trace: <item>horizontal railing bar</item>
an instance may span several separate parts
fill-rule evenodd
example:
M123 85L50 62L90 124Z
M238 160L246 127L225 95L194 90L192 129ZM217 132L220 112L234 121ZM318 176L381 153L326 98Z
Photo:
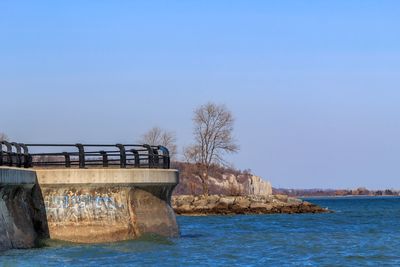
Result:
M53 153L30 153L31 156L63 156L66 154L70 155L71 156L78 156L79 154L79 152L64 152L62 153L57 152ZM112 152L104 151L87 151L89 152L84 152L84 154L89 156L92 155L101 155L102 152L106 153L109 156L120 156L120 155L119 151L110 151ZM148 156L148 154L139 154L139 156ZM11 154L23 155L24 154L19 154L14 152L10 153ZM130 151L127 151L129 154L126 156L132 156L132 154L133 153L129 153ZM163 155L154 155L157 157L163 157Z
M67 146L76 147L77 144L24 144L27 146L36 147L40 146L55 147ZM87 147L114 147L117 145L115 144L81 144L82 146ZM143 144L122 144L123 146L134 147L143 147ZM150 146L153 148L158 148L158 146Z
M26 146L31 147L36 147L40 146L49 147L66 147L70 146L72 147L76 147L76 144L25 144Z

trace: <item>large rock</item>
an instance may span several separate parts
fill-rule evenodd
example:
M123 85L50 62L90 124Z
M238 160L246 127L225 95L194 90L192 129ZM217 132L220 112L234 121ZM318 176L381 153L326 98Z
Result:
M251 204L251 200L247 197L242 196L235 198L235 202L234 204L236 209L245 209L249 208L250 204Z
M288 202L288 196L286 195L276 194L278 195L274 195L274 198L278 200L278 201L285 202L285 203Z
M224 204L224 205L229 206L233 205L233 204L235 201L235 197L231 196L226 196L222 197L219 199L219 203Z

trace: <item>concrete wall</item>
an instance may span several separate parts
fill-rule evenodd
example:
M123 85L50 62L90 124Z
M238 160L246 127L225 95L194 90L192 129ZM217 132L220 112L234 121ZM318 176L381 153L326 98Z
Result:
M35 171L25 169L9 167L0 167L0 186L2 185L6 185L10 186L11 185L24 186L32 188L35 183L36 185L36 175Z
M25 177L20 178L21 174L10 172L6 175L0 176L4 188L25 188L20 193L19 202L11 201L7 199L0 203L0 212L3 217L12 218L19 216L19 212L10 214L10 208L2 208L16 205L25 207L26 218L18 217L18 221L27 222L21 228L30 230L22 234L27 240L26 247L32 246L38 239L48 237L55 239L83 243L109 242L134 239L146 233L153 233L168 236L177 236L179 232L174 212L170 205L172 191L179 181L179 176L177 170L139 169L37 169L33 172L19 169L15 171L26 171ZM13 228L7 218L0 226L9 225L8 231L0 234L0 243L4 243L7 233L11 233ZM19 182L27 182L22 186L17 183L11 184L14 176L19 178ZM31 215L28 210L41 211ZM17 247L8 245L3 248ZM42 216L42 220L36 219Z
M0 167L0 250L16 248L30 248L35 246L39 243L41 239L48 238L48 234L43 202L40 192L36 183L36 176L34 171L21 169Z
M179 182L179 174L177 170L163 169L110 169L104 169L101 168L97 169L36 169L37 178L40 185L86 184L91 185L95 184L126 185L158 185L162 186L167 185L177 185Z

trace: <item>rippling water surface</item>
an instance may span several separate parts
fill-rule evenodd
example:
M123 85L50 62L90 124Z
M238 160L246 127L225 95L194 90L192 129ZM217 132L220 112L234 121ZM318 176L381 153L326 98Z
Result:
M152 236L145 237L140 240L110 244L88 245L75 245L53 242L49 242L49 247L29 250L13 250L0 253L0 261L3 266L63 266L67 265L86 266L116 265L165 266L232 266L236 265L255 266L287 266L291 265L312 266L400 266L400 198L318 198L310 201L335 211L331 214L269 215L245 216L177 217L181 230L181 237L176 239L168 239Z

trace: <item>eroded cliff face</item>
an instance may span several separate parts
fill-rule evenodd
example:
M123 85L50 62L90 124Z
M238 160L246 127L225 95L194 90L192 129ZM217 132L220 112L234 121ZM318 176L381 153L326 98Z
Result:
M209 194L234 195L256 195L267 196L272 194L272 187L270 183L258 176L253 175L248 172L245 173L229 169L217 168L211 172L208 180ZM181 172L181 177L179 185L175 188L174 195L200 195L203 193L202 182L194 165L183 163L176 163Z
M272 195L272 187L270 182L268 181L263 180L261 177L252 175L252 176L248 178L247 191L247 195L260 195L265 196Z
M241 175L227 174L223 174L220 179L213 177L209 177L209 182L210 192L229 195L272 195L272 188L271 184L267 181L265 181L260 177L252 175Z

